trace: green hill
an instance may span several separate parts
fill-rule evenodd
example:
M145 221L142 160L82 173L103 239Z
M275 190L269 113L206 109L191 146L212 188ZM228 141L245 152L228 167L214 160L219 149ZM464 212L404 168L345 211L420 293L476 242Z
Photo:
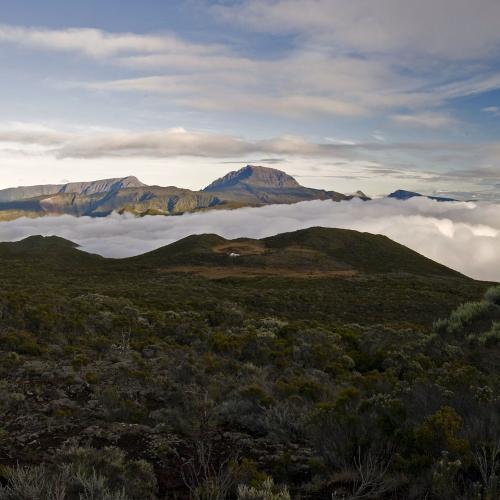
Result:
M380 273L407 273L419 275L452 276L456 277L461 275L383 236L342 229L315 227L277 235L259 240L244 238L228 240L216 235L210 234L190 236L170 245L128 260L129 262L149 266L173 266L177 265L222 266L231 267L235 274L241 269L249 268L273 270L277 273L281 270L310 271L352 271L369 274Z
M66 239L56 236L45 236L35 235L16 242L0 242L0 261L22 261L28 266L42 265L57 266L85 266L104 261L103 257L78 250L78 245Z

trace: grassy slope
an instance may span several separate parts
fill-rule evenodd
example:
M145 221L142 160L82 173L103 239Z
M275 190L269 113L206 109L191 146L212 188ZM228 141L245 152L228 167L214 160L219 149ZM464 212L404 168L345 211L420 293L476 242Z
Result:
M342 229L316 227L256 240L244 238L231 241L216 235L193 235L170 245L128 260L128 262L145 266L155 266L181 264L196 264L200 265L215 264L223 266L254 266L258 267L275 266L279 268L344 269L352 269L365 274L388 273L408 273L418 275L428 275L454 277L460 277L459 273L422 256L402 245L396 243L384 236ZM241 246L241 255L236 259L228 257L229 252L238 252ZM229 248L227 252L213 250L225 245ZM246 247L255 247L256 251L246 251Z

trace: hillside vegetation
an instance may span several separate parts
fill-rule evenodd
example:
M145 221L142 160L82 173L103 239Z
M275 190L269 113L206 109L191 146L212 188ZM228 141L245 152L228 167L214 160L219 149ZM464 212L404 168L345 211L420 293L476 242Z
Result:
M500 410L500 289L492 284L477 282L433 262L383 237L350 231L314 228L257 240L227 240L216 235L197 235L135 258L115 260L81 252L72 242L56 237L32 237L17 243L0 243L0 499L246 499L495 499L499 497Z

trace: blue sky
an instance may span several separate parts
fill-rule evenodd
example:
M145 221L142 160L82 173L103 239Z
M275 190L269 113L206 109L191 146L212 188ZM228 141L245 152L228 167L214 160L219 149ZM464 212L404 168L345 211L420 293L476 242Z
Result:
M373 195L401 187L430 193L447 192L464 197L495 198L500 184L500 30L500 3L496 0L422 0L418 2L387 0L253 0L223 1L187 0L106 1L18 0L14 2L0 1L0 62L2 69L0 84L0 186L87 179L134 174L149 183L199 188L227 171L249 162L275 166L297 176L303 184L348 192L361 188Z

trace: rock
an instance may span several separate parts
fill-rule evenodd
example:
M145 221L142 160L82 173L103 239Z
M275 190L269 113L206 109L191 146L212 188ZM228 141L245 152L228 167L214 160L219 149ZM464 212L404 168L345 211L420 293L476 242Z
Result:
M67 398L61 398L63 399L54 400L49 403L49 407L52 412L62 409L77 409L79 405L75 402Z

